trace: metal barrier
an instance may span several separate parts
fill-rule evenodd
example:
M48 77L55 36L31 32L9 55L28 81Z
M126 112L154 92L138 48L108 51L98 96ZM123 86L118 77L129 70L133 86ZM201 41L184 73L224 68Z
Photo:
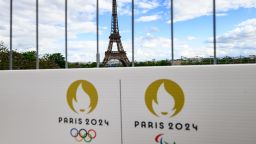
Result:
M10 0L10 42L9 63L9 69L12 70L13 68L13 48L12 44L13 34L13 0ZM171 64L174 64L174 13L173 9L174 5L173 0L170 0L170 15L171 21L170 25L171 29L171 38L170 36L171 42ZM68 10L68 0L65 0L65 68L68 68L68 14L67 16ZM39 10L39 4L38 0L36 0L36 69L40 69L39 62L39 40L38 36L39 30L39 14L38 16ZM217 64L216 47L216 2L217 1L213 0L213 41L214 53L213 55L214 59L214 63L212 64ZM101 66L100 65L99 42L99 0L96 0L96 21L97 25L96 29L97 35L96 40L97 38L97 50L96 57L97 67ZM135 10L134 4L134 0L132 0L132 28L132 65L134 68L134 25L135 27L134 20L134 8Z

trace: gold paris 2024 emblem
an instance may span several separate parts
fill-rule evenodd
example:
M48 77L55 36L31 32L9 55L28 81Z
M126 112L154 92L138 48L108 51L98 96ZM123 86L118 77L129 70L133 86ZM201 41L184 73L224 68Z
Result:
M76 113L78 113L78 111L83 113L87 111L85 110L88 110L88 114L92 112L93 112L97 105L98 101L98 94L96 89L93 84L85 80L78 80L74 82L69 86L67 93L67 102L70 109ZM79 108L79 110L75 109L74 104L75 103L73 102L78 103L77 94L78 88L79 88L81 87L83 92L88 96L90 100L90 104L89 104L88 108L84 108L86 107Z
M145 95L145 102L146 106L150 112L154 115L158 117L159 117L161 113L162 116L166 116L170 115L170 117L173 117L180 113L184 105L184 94L182 89L178 84L171 80L165 79L159 79L161 80L157 80L150 84L146 90ZM174 105L172 109L168 109L167 111L159 112L157 113L153 105L153 101L156 105L159 105L159 100L157 100L161 97L158 95L160 87L164 87L163 88L168 96L173 99ZM167 102L164 102L165 106L166 104L168 105L170 104L168 100Z

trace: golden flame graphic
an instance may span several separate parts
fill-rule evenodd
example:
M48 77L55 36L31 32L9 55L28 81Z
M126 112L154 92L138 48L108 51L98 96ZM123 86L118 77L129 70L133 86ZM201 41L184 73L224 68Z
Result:
M96 89L93 84L85 80L78 80L74 82L69 86L67 93L67 102L71 110L75 112L76 113L78 113L76 109L75 109L73 105L73 101L78 102L77 99L77 91L80 85L81 85L82 88L84 92L88 95L90 100L90 104L88 108L89 110L88 114L92 112L96 108L98 101L98 94ZM81 109L78 111L84 112L85 110L86 109Z
M184 105L185 100L183 91L181 87L178 84L171 80L165 79L161 79L155 81L149 85L145 93L145 102L148 109L152 114L158 117L160 116L154 111L153 104L154 101L157 105L158 103L158 98L157 94L160 87L163 83L165 89L170 96L173 97L175 104L172 110L175 111L173 115L170 116L173 117L177 115L182 109ZM165 114L164 112L163 115Z

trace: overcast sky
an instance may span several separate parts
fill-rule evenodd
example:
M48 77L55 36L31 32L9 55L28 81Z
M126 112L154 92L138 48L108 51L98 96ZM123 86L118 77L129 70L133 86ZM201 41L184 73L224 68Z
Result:
M219 57L228 56L241 56L256 55L256 0L217 0L217 54ZM208 57L213 55L212 32L212 0L174 0L174 29L175 39L174 43L175 51L175 58L180 58L181 56L190 57L200 56L203 57ZM171 54L170 37L170 0L135 0L135 61L170 59ZM75 62L83 62L96 61L96 26L95 13L96 0L69 0L68 27L68 35L69 61ZM40 55L47 53L60 53L64 54L65 45L64 44L64 18L64 0L39 0L39 41ZM18 51L22 51L35 50L35 0L13 0L14 5L13 26L13 48ZM131 0L117 0L118 5L119 23L120 32L122 36L122 41L129 58L131 59ZM102 62L108 43L108 37L110 33L112 0L99 0L100 6L100 53ZM0 5L1 9L0 16L0 41L4 41L9 46L9 0L0 0Z

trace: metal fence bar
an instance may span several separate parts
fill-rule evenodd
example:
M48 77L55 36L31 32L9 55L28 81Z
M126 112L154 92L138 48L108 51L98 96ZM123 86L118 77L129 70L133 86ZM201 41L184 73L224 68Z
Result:
M96 25L97 25L96 29L97 35L96 33L97 45L97 54L96 54L97 68L101 67L100 66L100 61L99 46L99 1L97 0L96 3Z
M217 63L217 54L216 50L217 52L216 47L216 0L213 0L213 39L214 53L214 62L215 66Z
M36 0L36 69L37 69L41 68L39 66L39 7L38 0Z
M13 0L10 0L10 38L9 65L9 69L12 70L13 68ZM40 69L39 50L39 0L36 0L36 69ZM216 29L217 25L216 20L216 0L213 0L213 39L214 59L213 64L217 64L217 38ZM68 0L65 0L65 68L68 68ZM173 0L170 0L170 4L171 10L170 9L171 23L171 62L173 66L174 64L174 7ZM97 36L96 35L97 41L97 53L96 55L97 67L100 67L100 63L99 42L99 0L97 0L96 3L96 10ZM134 8L135 10L134 4L134 0L132 0L132 67L136 66L135 65L134 42L134 26L135 28L134 19Z
M13 68L13 52L12 45L12 41L13 35L12 37L13 31L12 27L13 29L13 0L10 0L10 44L9 59L9 70L12 70Z
M65 68L68 69L68 32L67 28L68 24L68 0L65 0Z
M132 67L135 67L135 65L134 58L135 60L134 55L134 0L132 0Z
M174 17L173 10L174 12L173 7L173 0L171 0L171 54L172 52L171 57L172 61L171 59L171 64L174 65Z

